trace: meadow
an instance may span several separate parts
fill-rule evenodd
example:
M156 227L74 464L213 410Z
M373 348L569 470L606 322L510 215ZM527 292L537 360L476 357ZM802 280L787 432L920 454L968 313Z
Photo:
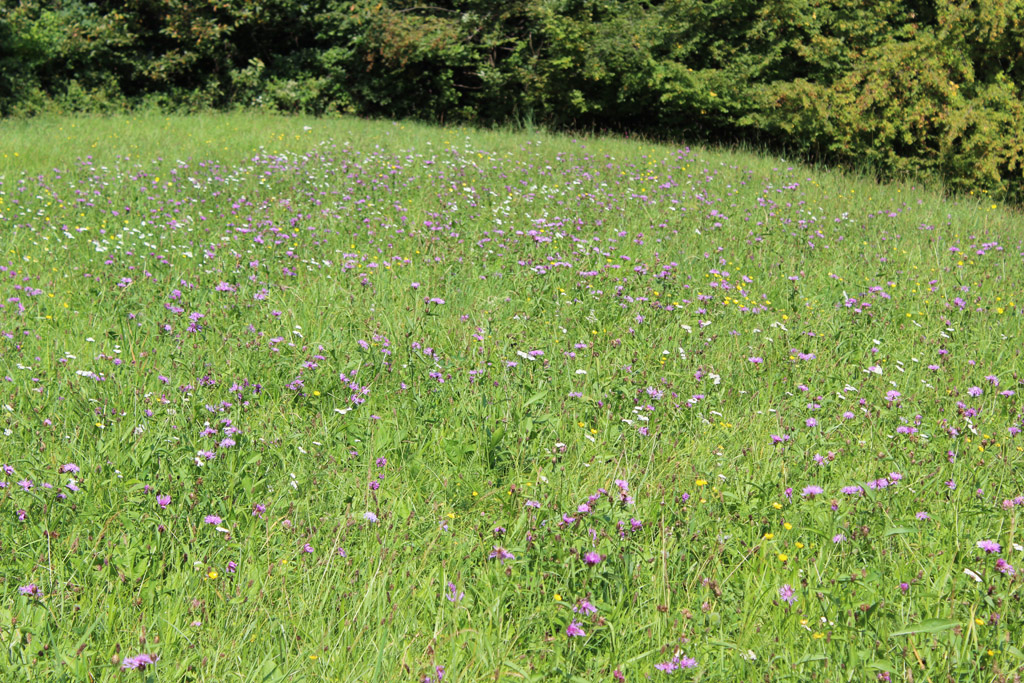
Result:
M0 123L0 679L13 681L1001 681L1018 680L1024 662L1017 508L1024 504L1021 329L1024 300L1024 223L1019 212L970 194L947 199L933 189L806 167L768 156L634 140L238 113L229 115L48 118Z

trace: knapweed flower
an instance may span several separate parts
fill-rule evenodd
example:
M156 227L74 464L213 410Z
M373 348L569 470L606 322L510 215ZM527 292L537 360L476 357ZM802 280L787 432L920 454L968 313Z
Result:
M673 673L680 669L687 669L696 667L697 663L694 658L684 657L677 656L666 662L655 664L655 668L666 673Z
M993 540L983 540L976 543L976 546L987 553L997 553L1001 551L1001 545L997 542Z
M37 585L33 583L18 587L19 594L36 597L40 596L40 591Z
M583 630L578 622L573 621L566 627L566 632L567 636L572 637L582 637L587 635Z
M972 397L980 397L983 393L983 389L977 386L973 386L967 389L967 394Z
M493 546L493 551L488 555L489 559L497 559L503 563L506 560L514 560L515 556L510 552L501 546Z
M314 548L308 543L307 543L303 545L302 551L306 553L311 554L314 552Z
M204 523L214 525L219 525L222 521L221 517L214 515L207 515L204 519Z
M924 511L919 511L915 514L916 519L924 521L930 519L930 515Z
M790 584L785 584L779 588L779 593L780 599L790 605L793 605L797 600L794 590Z
M1015 574L1015 570L1013 566L1009 564L1006 560L1002 558L998 558L995 563L995 568L1000 572L1007 575L1012 576Z
M372 511L368 511L364 513L363 518L372 524L376 523L378 522L378 518Z
M171 502L171 497L168 495L159 495L157 498L157 502L161 509L165 509Z
M823 487L816 485L809 485L803 489L801 494L803 497L812 498L812 499L816 496L824 493Z
M592 603L585 599L580 599L577 605L573 607L573 612L587 615L595 613L599 610L595 607Z
M832 540L834 544L839 544L847 540L845 535L840 533L834 536Z
M763 358L754 356L755 357L749 357L747 361L753 364L763 364L764 361Z
M159 655L144 654L128 657L123 660L121 670L143 670L148 666L154 665L159 659Z
M585 554L583 559L585 564L589 566L595 566L599 564L603 561L604 557L598 553L592 551Z
M906 582L902 582L899 584L899 588L902 593L906 593L910 590L910 585Z

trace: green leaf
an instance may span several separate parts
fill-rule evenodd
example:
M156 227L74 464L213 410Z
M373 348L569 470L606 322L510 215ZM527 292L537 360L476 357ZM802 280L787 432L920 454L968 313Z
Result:
M929 619L909 628L891 633L889 637L893 637L923 633L937 633L951 629L959 624L959 620Z
M913 528L907 527L891 527L886 529L882 536L889 536L899 534L915 533L918 530Z

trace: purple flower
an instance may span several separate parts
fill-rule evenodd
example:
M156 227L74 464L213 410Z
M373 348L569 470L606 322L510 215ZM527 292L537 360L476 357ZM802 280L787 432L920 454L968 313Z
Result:
M999 543L993 540L983 540L976 543L977 547L987 553L997 553L1001 551L1001 547Z
M589 566L595 566L604 560L604 556L592 551L585 554L584 558L584 563Z
M266 509L265 505L261 504L255 504L252 512L252 516L262 518L263 514Z
M930 519L930 515L927 512L923 511L918 511L915 516L918 520L922 520L922 521Z
M977 386L973 386L967 389L967 394L972 397L980 397L983 393L983 389Z
M493 551L488 555L489 559L497 559L503 563L506 560L514 560L515 556L510 552L501 546L493 546Z
M129 657L125 658L122 664L122 670L144 670L147 666L154 665L159 659L159 655L144 654L140 654L134 657Z
M343 558L347 558L347 553L345 549L340 547L336 550L336 553L339 557Z
M1000 572L1007 575L1012 576L1015 574L1015 570L1004 558L998 558L995 563L995 568Z
M222 518L218 516L214 515L207 515L204 519L205 524L217 525L222 522Z
M839 544L847 540L846 536L841 533L836 535L832 539L833 543Z
M589 615L598 611L596 607L586 599L580 599L578 605L573 607L573 612Z
M314 552L314 548L308 543L307 543L302 547L303 552L311 554Z
M749 357L747 361L753 364L761 364L764 362L763 358L754 356L756 357Z
M859 495L863 494L863 490L861 486L854 485L844 487L839 491L846 495Z
M447 583L449 593L445 596L448 601L454 603L461 601L464 597L464 592L458 591L456 585L448 581L448 585Z
M229 561L226 566L226 571L229 573L235 573L237 569L237 563L233 561Z
M168 495L159 495L157 498L157 502L161 509L165 509L171 502L171 497Z
M802 490L802 496L812 498L812 499L816 496L824 493L823 487L816 485L809 485Z
M368 521L372 524L378 522L378 518L372 511L368 511L363 514L364 519Z
M583 630L578 622L573 621L566 627L566 632L567 636L572 637L579 637L586 636L586 634Z
M900 398L901 394L899 391L891 390L887 392L885 397L887 401L892 402Z
M697 663L694 658L684 657L680 658L678 655L666 662L655 664L655 668L666 673L673 673L680 669L687 669L696 667Z
M814 427L818 424L816 419L814 418L807 418L809 419L805 420L805 425L808 427Z
M779 588L779 593L780 599L790 605L794 604L797 600L794 590L790 584L785 584Z
M899 588L901 592L906 593L908 592L910 588L909 584L905 582L901 582L899 585Z
M81 469L74 463L66 463L60 467L60 472L65 473L69 472L78 473Z
M37 585L33 583L31 583L24 586L20 586L18 590L20 594L30 596L40 596L40 591Z

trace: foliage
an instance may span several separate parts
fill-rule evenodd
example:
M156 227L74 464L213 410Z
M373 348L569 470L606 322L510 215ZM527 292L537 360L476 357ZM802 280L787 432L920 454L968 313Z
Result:
M154 104L173 109L258 107L277 112L322 114L337 113L496 125L540 124L556 129L607 129L694 140L755 143L823 161L870 168L883 177L923 176L960 191L981 190L1012 201L1023 201L1024 1L868 0L525 0L498 3L481 0L442 0L428 5L411 0L223 0L213 3L184 0L115 2L0 0L0 116L46 111L110 110Z

